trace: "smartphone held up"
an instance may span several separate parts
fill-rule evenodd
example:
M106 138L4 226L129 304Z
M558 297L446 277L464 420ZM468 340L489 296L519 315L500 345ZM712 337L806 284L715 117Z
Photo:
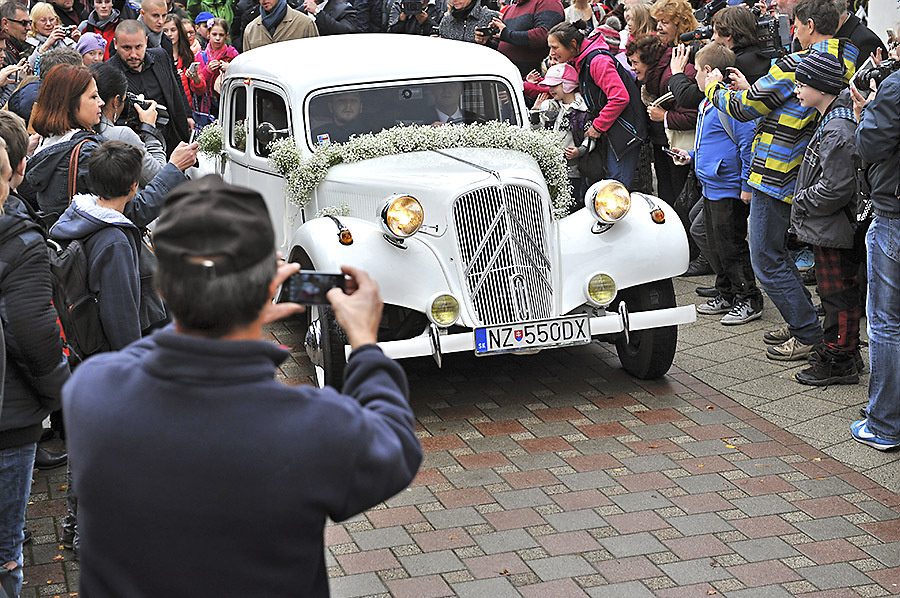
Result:
M328 304L329 302L326 296L327 292L333 288L338 288L346 292L347 278L343 273L326 273L309 270L300 270L288 278L283 284L279 302L289 302L307 305Z

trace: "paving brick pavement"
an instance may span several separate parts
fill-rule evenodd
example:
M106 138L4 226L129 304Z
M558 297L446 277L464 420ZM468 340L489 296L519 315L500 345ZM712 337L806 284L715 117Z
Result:
M427 452L423 466L410 488L364 514L326 529L326 559L333 597L556 597L725 596L729 598L796 596L823 597L900 595L900 497L897 493L897 454L882 454L848 441L846 429L865 396L864 386L811 389L789 380L796 367L765 360L760 332L780 324L770 305L762 321L729 329L709 318L681 329L676 365L662 381L637 381L623 372L609 346L596 344L535 355L479 359L469 355L452 355L439 371L429 359L407 360L419 437ZM63 469L37 473L27 520L36 537L27 550L25 598L62 595L77 591L78 566L58 544L59 524L64 513L65 474ZM303 383L311 370L300 348L301 333L281 324L271 329L272 338L297 349L281 372L288 383ZM677 280L679 303L698 303L692 287L709 279Z

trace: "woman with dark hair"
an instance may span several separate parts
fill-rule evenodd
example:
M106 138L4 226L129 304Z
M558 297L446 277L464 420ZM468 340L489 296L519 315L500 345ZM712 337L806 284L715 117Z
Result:
M592 112L597 114L585 133L587 137L603 140L602 146L606 153L607 176L617 180L630 189L633 181L639 155L640 142L634 143L618 155L611 147L612 143L619 144L620 137L610 141L609 134L620 135L620 131L634 129L639 138L645 129L646 116L632 111L629 106L630 95L625 82L618 72L609 47L602 35L586 39L583 32L585 24L582 20L575 24L564 22L553 27L547 35L551 58L558 63L572 63L579 73L579 79L585 81L586 98Z
M151 106L146 109L135 103L132 108L137 121L132 125L139 128L137 132L129 126L119 126L115 125L119 117L124 115L131 124L134 120L131 115L125 115L128 105L126 101L127 79L122 71L110 64L101 63L93 65L90 69L95 79L100 97L104 104L100 121L95 130L100 133L104 140L116 140L125 142L144 150L141 175L139 183L142 188L146 186L164 166L167 161L162 133L155 126L157 115L155 101L151 101Z
M43 80L36 104L33 108L31 126L42 137L34 157L29 161L26 182L31 186L41 212L53 222L65 210L72 195L88 192L88 178L85 158L90 151L101 143L102 139L93 129L100 121L104 103L100 97L93 76L86 67L63 64L54 67ZM75 159L77 171L74 188L69 193L68 184L70 163L73 152L77 147L79 152Z
M662 150L669 147L666 129L673 131L693 131L696 127L698 112L697 108L688 108L681 106L671 99L655 105L656 100L669 92L668 82L672 75L669 65L673 48L666 45L661 36L650 35L630 41L626 48L626 54L639 81L643 84L641 96L647 107L647 112L650 118L650 135L653 148L658 187L657 196L673 206L687 179L689 168L685 166L676 166L671 158ZM686 73L689 79L695 81L696 71L693 65L686 65Z
M770 66L770 60L763 55L759 47L755 15L744 5L725 7L715 15L712 22L714 30L712 40L730 48L735 54L735 68L742 73L750 85L766 74Z
M194 54L191 50L189 37L186 32L183 20L175 14L170 13L164 18L163 33L172 41L173 49L173 56L178 74L189 102L193 105L193 95L204 95L207 90L206 85L199 75L199 65L195 66Z
M191 51L194 56L203 49L196 37L195 25L191 19L182 18L182 23L189 45Z

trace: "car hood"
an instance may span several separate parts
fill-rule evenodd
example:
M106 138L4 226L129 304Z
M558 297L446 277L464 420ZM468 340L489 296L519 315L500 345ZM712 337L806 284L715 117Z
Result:
M325 209L379 223L381 211L387 199L397 194L410 195L416 198L424 208L426 224L436 227L436 234L440 236L450 225L453 202L460 196L476 189L503 184L527 185L549 200L543 176L536 162L531 156L517 151L480 148L456 148L452 149L404 153L337 165L331 168L323 182L317 187L312 206L316 214Z
M477 185L486 179L499 177L505 182L514 178L527 180L540 184L544 181L539 168L532 156L517 151L482 148L455 148L443 150L413 152L380 157L331 167L320 189L320 194L335 186L351 185L368 187L359 191L363 193L377 189L391 189L390 193L409 193L411 189L457 191L463 186Z

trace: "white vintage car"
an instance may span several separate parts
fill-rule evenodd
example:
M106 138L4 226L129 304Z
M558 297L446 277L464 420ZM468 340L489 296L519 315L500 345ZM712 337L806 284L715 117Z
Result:
M538 162L524 152L493 148L471 147L401 153L332 166L302 208L287 198L285 180L269 162L271 140L290 137L306 158L319 146L347 141L350 135L374 132L399 125L448 123L460 126L501 120L528 130L528 114L519 72L502 54L475 44L415 36L366 34L321 37L274 44L242 54L230 64L222 87L220 119L224 131L221 157L206 162L205 170L218 170L228 182L256 189L265 196L282 253L305 268L337 273L343 263L367 270L378 283L385 305L379 338L380 348L393 359L432 355L440 366L443 355L465 351L485 356L513 352L529 353L599 340L614 342L623 367L638 378L658 378L670 368L676 347L677 325L696 320L693 305L677 307L671 278L687 269L688 249L685 232L672 208L657 198L627 191L614 180L595 185L585 207L556 220L550 190ZM340 385L349 348L329 309L313 306L306 316L306 345L320 384Z

